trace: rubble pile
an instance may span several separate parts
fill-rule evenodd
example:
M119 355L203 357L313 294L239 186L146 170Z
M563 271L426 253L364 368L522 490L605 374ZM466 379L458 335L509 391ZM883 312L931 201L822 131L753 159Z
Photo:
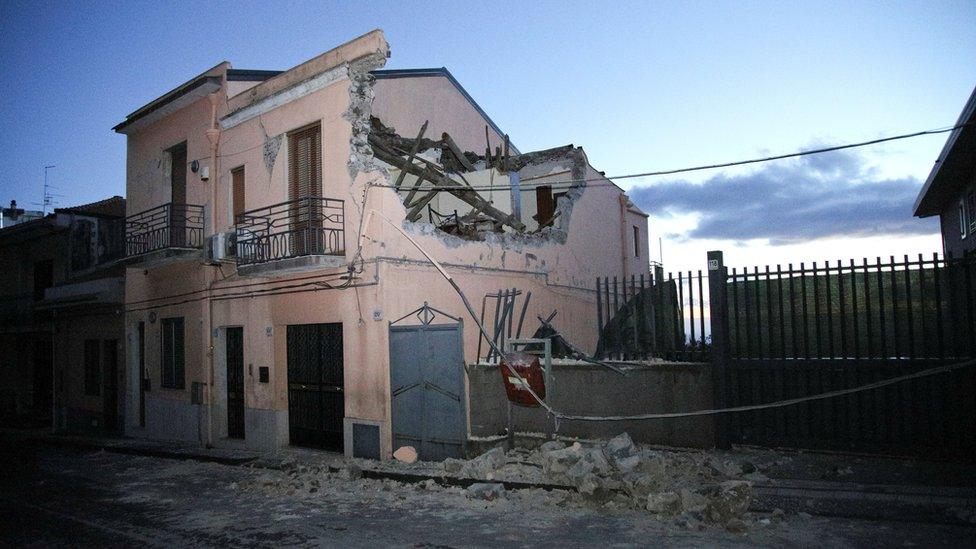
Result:
M675 518L690 525L707 524L723 525L731 531L742 531L745 527L744 517L752 498L752 482L766 479L754 464L704 452L675 452L639 448L626 432L603 444L584 445L578 442L568 445L560 441L548 441L533 451L515 450L507 454L500 448L494 448L470 461L446 460L443 467L444 474L482 481L501 480L518 480L546 486L558 485L572 488L588 500L616 507L645 510L661 518ZM486 489L484 484L478 483L478 493ZM483 497L474 493L471 497Z
M235 489L260 491L277 497L324 498L362 498L383 501L392 506L407 505L413 498L437 496L446 506L550 506L568 511L582 507L642 514L688 529L702 529L712 524L737 533L782 520L782 512L769 518L754 518L747 512L753 496L753 483L767 479L760 471L776 464L761 462L763 458L718 452L663 450L637 446L626 433L602 443L548 441L533 449L519 448L506 452L502 447L495 447L470 460L448 459L442 462L415 461L416 451L400 452L400 458L382 462L334 456L317 463L307 461L286 463Z

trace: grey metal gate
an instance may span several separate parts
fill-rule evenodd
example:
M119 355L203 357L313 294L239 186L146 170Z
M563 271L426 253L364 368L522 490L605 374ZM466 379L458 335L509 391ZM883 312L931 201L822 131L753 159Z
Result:
M425 302L422 307L390 323L390 353L393 450L403 446L414 446L421 460L439 460L463 456L466 439L465 416L464 369L462 339L463 322L459 319L430 307ZM416 317L421 323L416 325L397 325L407 317ZM453 321L446 324L432 324L438 314Z

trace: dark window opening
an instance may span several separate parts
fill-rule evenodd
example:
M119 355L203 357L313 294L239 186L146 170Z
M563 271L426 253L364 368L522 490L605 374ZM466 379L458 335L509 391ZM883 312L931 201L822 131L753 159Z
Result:
M86 395L96 396L100 395L101 389L101 370L100 341L96 339L86 339L84 343L84 390Z
M535 188L536 194L536 198L537 212L534 218L541 226L546 226L550 224L555 213L555 207L556 205L551 186L539 186Z
M170 156L171 203L182 204L186 203L187 167L187 145L185 141L167 150Z
M53 260L48 259L35 262L33 266L33 296L35 300L40 300L44 299L45 290L53 286Z
M640 238L639 227L635 225L633 228L633 233L634 251L635 257L640 257Z
M185 385L184 375L185 367L184 332L184 320L181 316L176 318L166 318L161 320L162 342L161 386L165 388L178 389L183 389Z

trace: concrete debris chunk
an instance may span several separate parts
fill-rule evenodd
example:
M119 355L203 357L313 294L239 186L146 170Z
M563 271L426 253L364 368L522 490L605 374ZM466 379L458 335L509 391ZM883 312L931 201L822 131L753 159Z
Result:
M451 474L456 474L460 472L464 464L465 463L461 460L453 458L448 458L444 460L443 465L445 472Z
M577 442L571 446L561 449L548 451L543 456L543 467L546 474L550 476L563 474L567 471L583 457L582 446Z
M722 477L731 478L737 477L743 474L742 468L736 463L731 460L716 456L709 456L707 464L715 474Z
M393 457L398 461L409 464L416 463L418 456L416 449L411 446L402 446L393 453Z
M746 523L742 520L738 518L731 518L725 525L726 530L732 533L745 533L748 528Z
M608 459L619 472L623 473L628 473L636 469L640 464L640 455L629 434L625 432L615 437L608 442L604 448L604 453Z
M734 518L741 517L747 510L752 498L752 485L749 481L731 480L719 484L714 494L709 500L706 511L707 519L717 523L725 523Z
M562 441L556 440L552 440L544 443L539 447L539 451L543 453L564 449L566 446Z
M663 492L661 493L652 493L647 495L646 507L651 513L665 515L675 515L679 513L681 509L681 497L676 492Z
M494 447L477 457L463 464L459 472L461 477L468 478L490 480L494 478L494 473L506 464L506 459L504 449L500 447Z
M500 483L474 483L466 491L467 497L473 499L481 499L489 501L501 498L505 495L505 487Z
M349 481L361 479L363 475L362 470L358 465L354 464L347 464L339 470L338 474L341 479Z
M686 488L681 490L680 495L681 510L685 513L699 513L704 511L708 505L708 499L701 494L691 489Z

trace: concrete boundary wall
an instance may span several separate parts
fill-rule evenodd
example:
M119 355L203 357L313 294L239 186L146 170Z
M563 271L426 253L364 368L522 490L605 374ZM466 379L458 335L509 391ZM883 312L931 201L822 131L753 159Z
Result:
M554 394L551 403L555 409L568 413L598 416L687 411L706 409L712 407L712 382L708 364L664 362L630 367L626 377L597 365L579 363L554 365ZM558 435L585 438L607 438L626 431L638 442L675 446L706 448L714 446L713 420L709 417L612 422L561 421ZM470 436L481 437L504 434L507 420L507 402L498 366L480 364L469 366ZM542 409L514 407L515 432L545 433L550 420Z

